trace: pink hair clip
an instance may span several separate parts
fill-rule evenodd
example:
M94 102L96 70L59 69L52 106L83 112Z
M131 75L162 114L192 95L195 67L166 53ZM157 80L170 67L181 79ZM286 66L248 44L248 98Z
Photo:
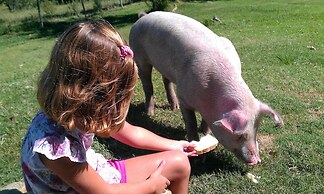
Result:
M123 59L125 59L126 56L129 56L133 58L134 55L133 52L129 46L122 46L121 48L120 46L120 50L121 54L120 57Z

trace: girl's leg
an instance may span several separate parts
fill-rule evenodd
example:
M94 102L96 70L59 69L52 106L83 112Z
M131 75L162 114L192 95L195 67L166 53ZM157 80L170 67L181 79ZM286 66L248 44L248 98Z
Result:
M125 160L126 171L127 177L127 182L131 183L143 181L145 180L155 171L163 159L166 163L162 171L162 175L169 179L171 183L169 187L173 194L184 194L188 193L188 187L190 174L190 170L191 170L189 161L187 157L183 152L179 151L164 151L166 152L161 152L153 154L145 155Z

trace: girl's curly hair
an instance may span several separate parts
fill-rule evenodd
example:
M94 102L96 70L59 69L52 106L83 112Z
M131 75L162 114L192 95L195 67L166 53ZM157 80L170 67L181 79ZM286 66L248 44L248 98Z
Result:
M137 79L137 68L135 63L131 56L121 57L121 48L127 43L112 26L104 20L98 21L89 21L76 23L63 33L54 46L49 63L41 75L38 84L37 98L43 112L68 130L72 130L77 127L84 131L101 135L109 136L117 131L123 126L129 107L131 98Z

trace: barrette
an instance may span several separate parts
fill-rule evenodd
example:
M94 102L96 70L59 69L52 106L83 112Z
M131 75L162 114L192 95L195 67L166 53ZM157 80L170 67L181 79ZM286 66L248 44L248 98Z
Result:
M120 57L123 59L125 59L126 56L129 56L133 58L134 55L133 52L129 46L122 46L121 48L120 46L120 50L121 54Z

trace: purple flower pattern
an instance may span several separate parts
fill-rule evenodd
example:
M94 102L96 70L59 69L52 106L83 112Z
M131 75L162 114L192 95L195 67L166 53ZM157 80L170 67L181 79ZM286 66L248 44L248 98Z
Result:
M54 160L63 157L68 157L71 161L80 163L87 162L94 169L98 172L98 173L107 183L112 184L119 183L121 179L121 175L119 171L110 165L104 157L100 154L95 152L91 147L93 142L94 134L92 133L84 133L77 129L68 132L61 126L56 123L42 112L38 112L27 131L25 138L24 138L21 150L21 164L25 182L28 193L78 193L65 183L57 176L44 166L41 160L39 159L38 154L43 154L49 159Z

